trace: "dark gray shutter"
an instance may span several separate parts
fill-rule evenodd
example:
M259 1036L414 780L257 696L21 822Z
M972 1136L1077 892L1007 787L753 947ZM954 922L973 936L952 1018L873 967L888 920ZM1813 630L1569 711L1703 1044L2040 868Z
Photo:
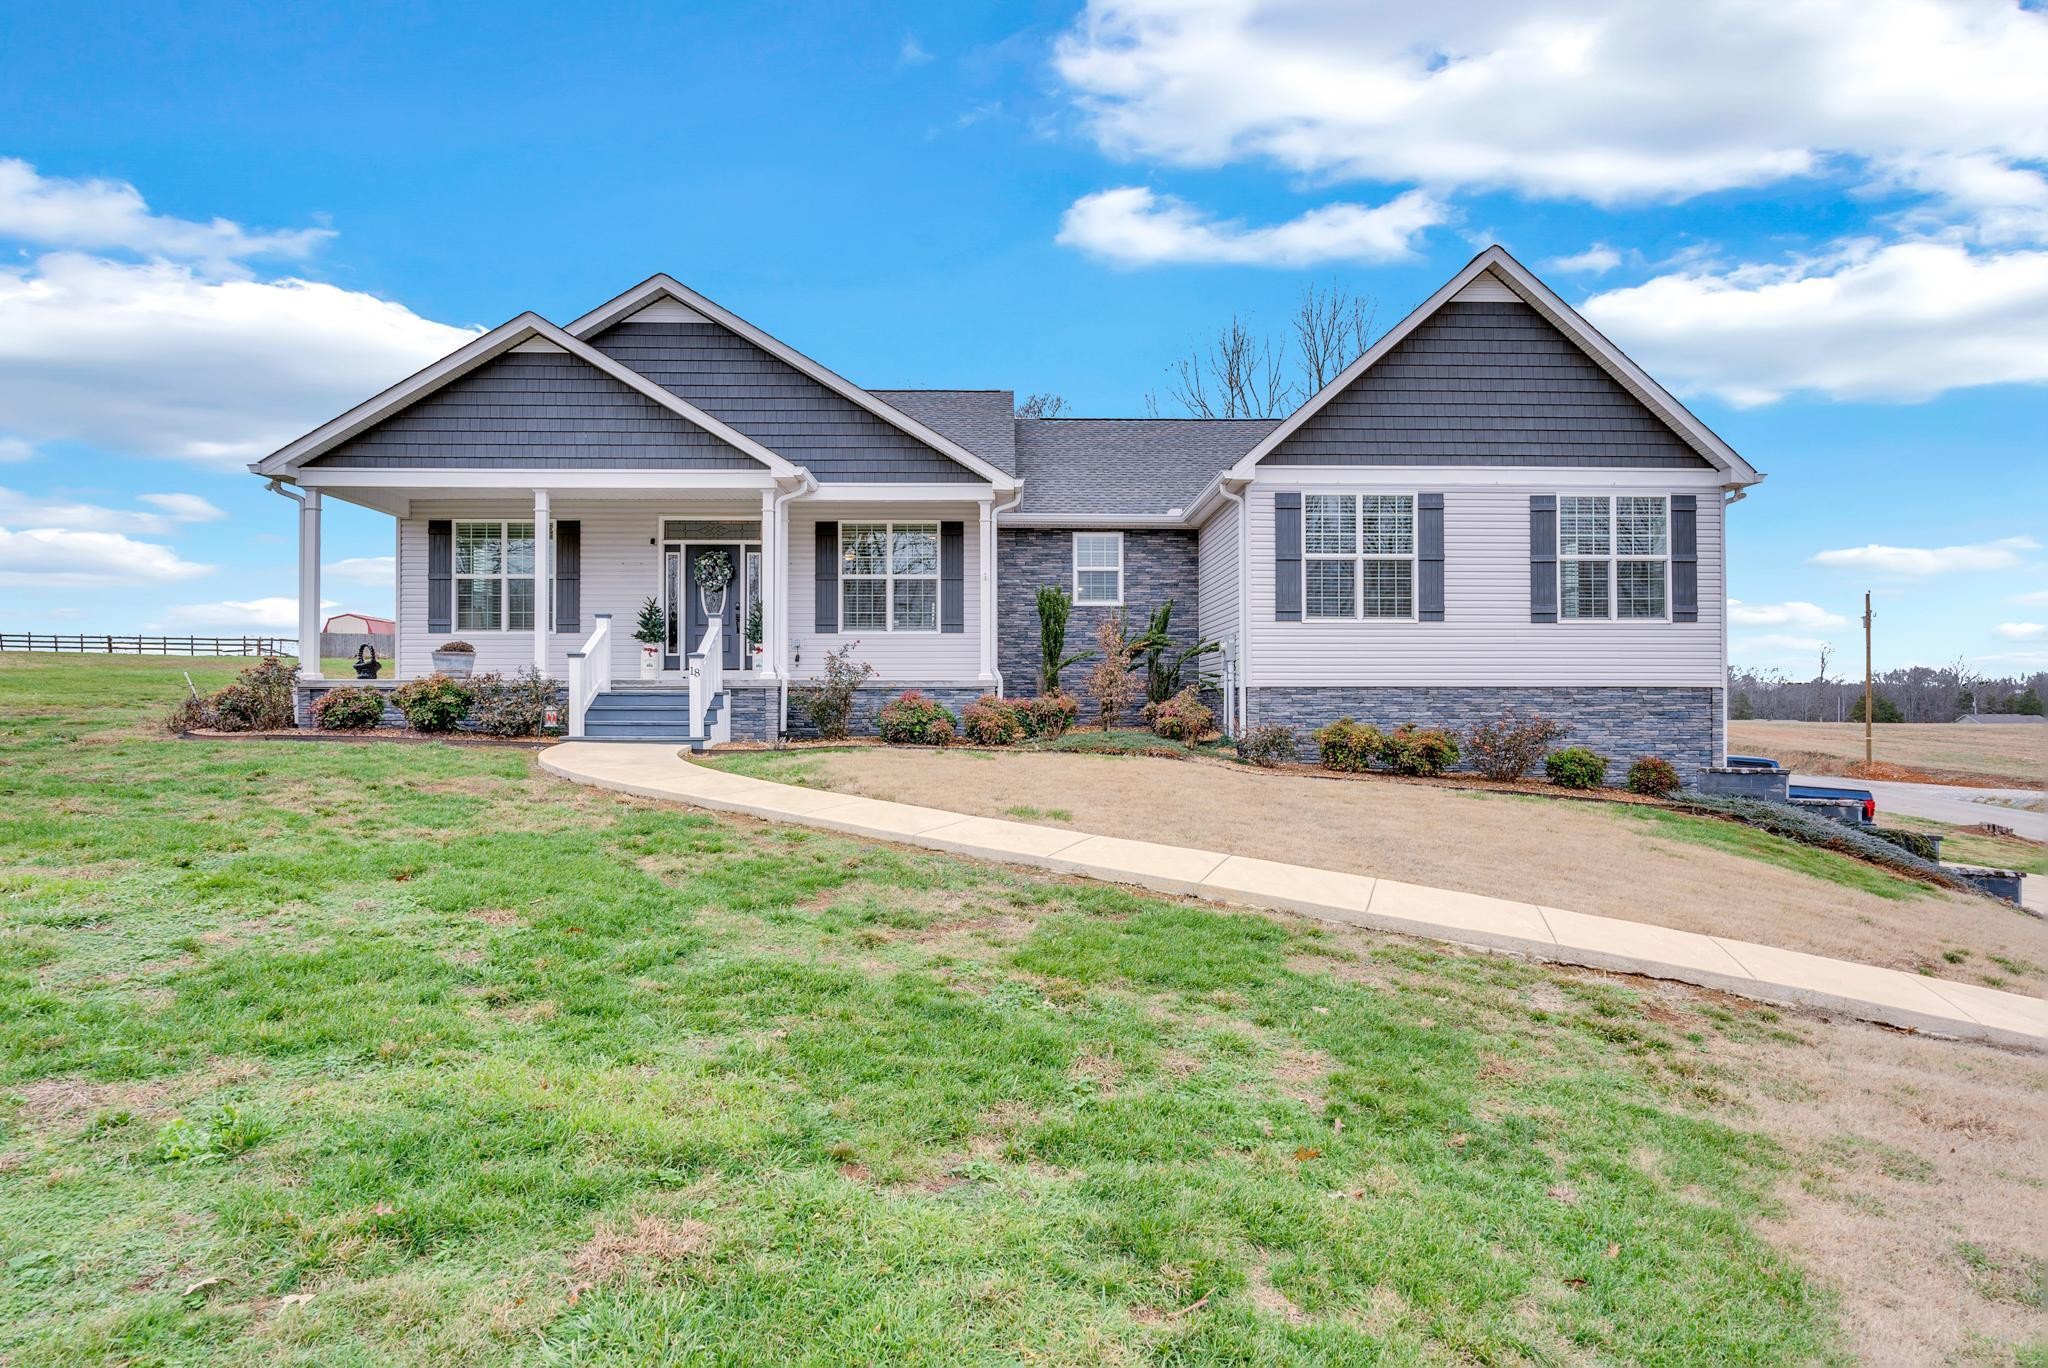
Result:
M1417 496L1417 573L1416 604L1419 621L1440 622L1445 620L1444 527L1444 495L1440 493L1422 493Z
M430 633L447 633L452 631L452 606L453 596L452 573L453 551L452 522L448 520L430 520L427 529L427 603L428 629Z
M575 633L580 631L580 520L562 520L555 523L555 549L554 558L556 631Z
M939 553L940 577L939 604L940 630L944 633L964 633L964 524L959 521L940 522Z
M815 630L820 633L837 633L839 624L838 609L839 525L835 522L820 521L815 526Z
M1302 495L1296 491L1280 491L1275 493L1274 522L1275 615L1277 621L1302 621Z
M1671 607L1673 622L1698 622L1698 596L1697 497L1693 495L1673 495L1670 500L1670 526L1672 565Z
M1558 621L1558 528L1557 499L1555 495L1532 495L1529 500L1530 516L1530 621L1537 623L1554 623Z

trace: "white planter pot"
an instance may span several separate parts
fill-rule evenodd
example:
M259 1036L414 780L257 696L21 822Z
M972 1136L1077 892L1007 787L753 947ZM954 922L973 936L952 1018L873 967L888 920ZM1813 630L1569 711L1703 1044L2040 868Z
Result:
M707 618L718 618L722 613L727 589L713 591L707 588L700 588L699 592L700 604Z
M659 678L662 660L662 649L657 643L640 643L640 678L644 681L653 681Z
M475 659L474 653L466 652L444 652L439 650L431 652L431 659L436 672L455 678L466 678L472 675Z

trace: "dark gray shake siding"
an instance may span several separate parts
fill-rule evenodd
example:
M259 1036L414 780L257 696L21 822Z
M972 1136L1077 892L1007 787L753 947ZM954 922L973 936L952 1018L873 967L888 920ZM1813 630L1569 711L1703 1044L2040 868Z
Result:
M1282 724L1295 729L1302 759L1313 762L1318 756L1311 732L1344 716L1388 730L1405 723L1449 729L1463 741L1473 726L1499 716L1506 708L1548 716L1570 729L1555 746L1586 746L1610 758L1609 783L1622 783L1629 763L1648 755L1670 760L1687 786L1697 786L1701 771L1718 763L1725 743L1722 730L1722 690L1713 688L1583 687L1293 688L1252 688L1250 710L1253 725Z
M1035 696L1040 655L1036 592L1043 585L1060 584L1072 590L1073 531L1068 530L998 529L998 666L1007 696ZM1198 603L1198 535L1193 531L1135 530L1124 532L1124 608L1075 606L1068 620L1067 651L1092 650L1097 624L1123 611L1133 631L1142 631L1151 613L1165 600L1173 600L1172 634L1185 645L1195 639ZM1061 681L1069 693L1078 693L1089 665L1070 667Z

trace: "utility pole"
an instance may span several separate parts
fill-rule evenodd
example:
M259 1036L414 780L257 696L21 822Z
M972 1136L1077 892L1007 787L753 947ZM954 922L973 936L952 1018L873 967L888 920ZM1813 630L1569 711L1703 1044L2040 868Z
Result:
M1866 740L1866 769L1874 763L1873 727L1874 721L1872 659L1872 624L1873 618L1870 592L1866 591L1863 617L1866 651L1866 674L1864 700Z

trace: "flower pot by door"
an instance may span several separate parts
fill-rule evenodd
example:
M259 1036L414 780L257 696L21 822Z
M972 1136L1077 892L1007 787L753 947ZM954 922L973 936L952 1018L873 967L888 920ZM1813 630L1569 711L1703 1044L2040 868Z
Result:
M640 643L640 663L639 678L644 681L653 681L659 678L662 662L662 647L657 643Z
M435 672L456 678L466 678L472 674L476 655L471 652L446 652L437 650L430 653Z

